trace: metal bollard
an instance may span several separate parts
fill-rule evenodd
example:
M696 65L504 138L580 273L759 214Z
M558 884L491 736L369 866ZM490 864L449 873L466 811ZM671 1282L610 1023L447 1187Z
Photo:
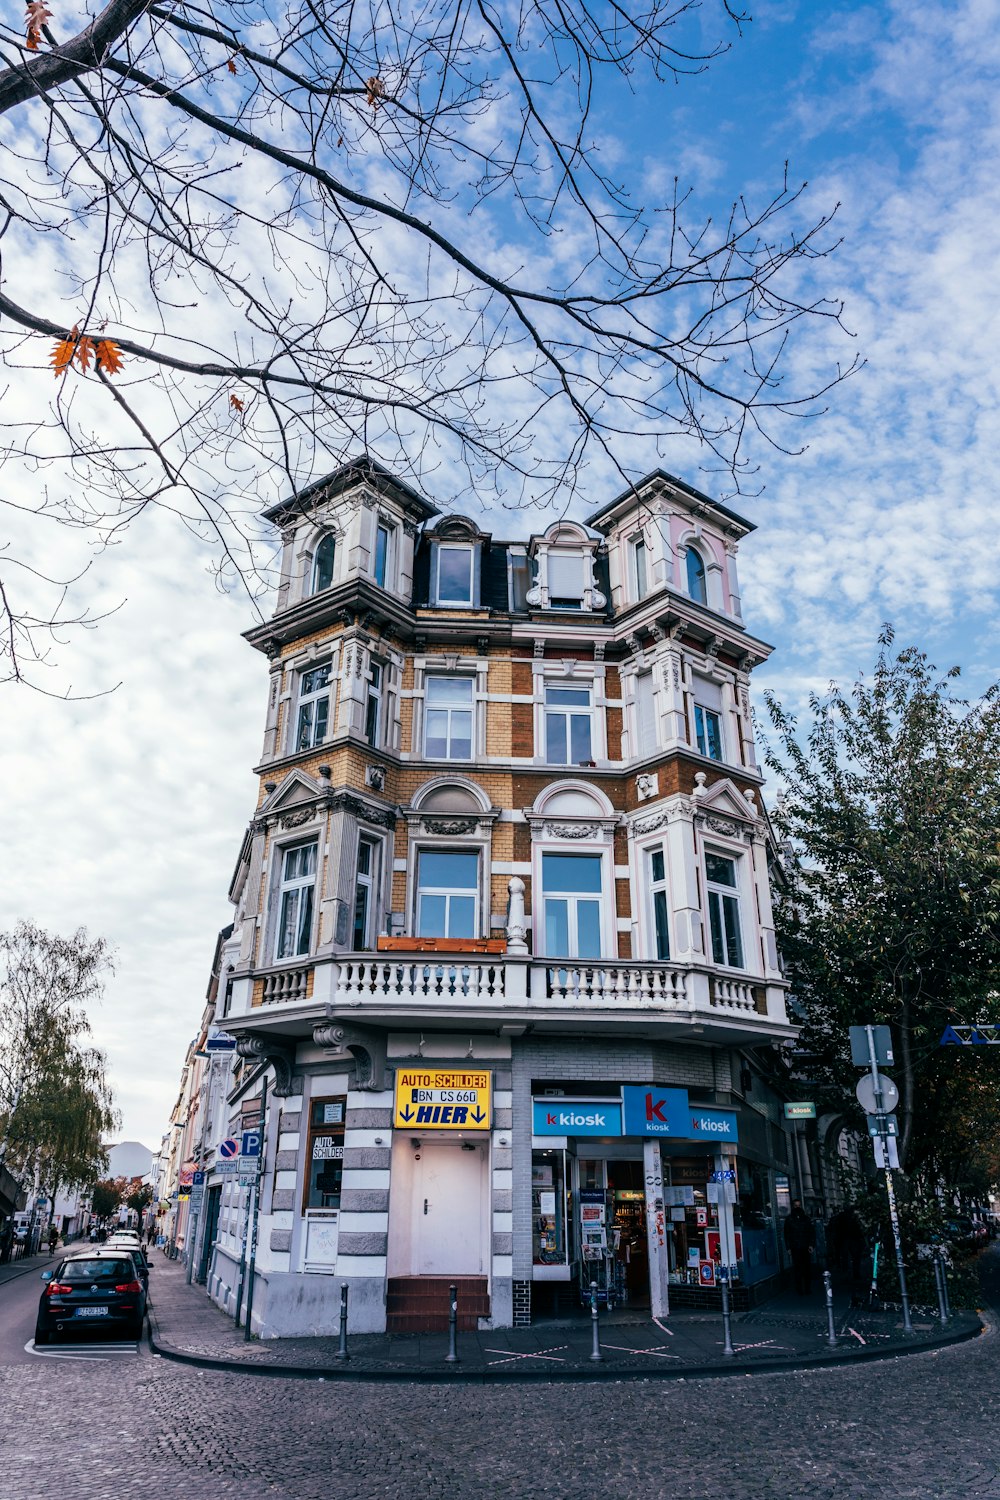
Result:
M948 1258L943 1252L940 1256L941 1278L941 1286L943 1297L944 1313L945 1321L950 1320L951 1314L950 1303L950 1299L947 1282Z
M932 1257L940 1321L943 1326L948 1320L948 1314L945 1301L943 1268L939 1252L934 1250Z
M835 1326L833 1303L832 1278L829 1270L824 1270L823 1275L825 1294L828 1327L827 1342L831 1348L839 1346Z
M456 1345L457 1335L457 1287L454 1283L449 1288L450 1307L449 1312L449 1350L444 1362L454 1363L459 1362Z
M345 1281L341 1286L341 1298L339 1344L336 1358L345 1361L350 1359L347 1346L348 1304L348 1296L349 1288Z
M597 1284L594 1280L590 1282L590 1290L592 1337L592 1349L589 1359L596 1362L603 1362L604 1358L600 1348L599 1317L597 1294Z
M722 1309L724 1336L724 1346L723 1353L725 1357L734 1357L735 1353L731 1336L731 1321L728 1276L723 1273L720 1277L722 1304Z

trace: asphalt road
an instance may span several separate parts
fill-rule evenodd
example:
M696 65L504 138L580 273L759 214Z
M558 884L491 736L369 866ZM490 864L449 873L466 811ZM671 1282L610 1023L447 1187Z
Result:
M582 1500L607 1495L623 1500L950 1500L1000 1500L1000 1332L940 1352L850 1368L716 1380L503 1388L349 1385L200 1371L160 1360L144 1346L56 1346L56 1355L27 1352L40 1285L36 1271L0 1287L0 1500L115 1500L141 1492L163 1500L529 1500ZM1000 1271L1000 1249L988 1251L991 1283Z

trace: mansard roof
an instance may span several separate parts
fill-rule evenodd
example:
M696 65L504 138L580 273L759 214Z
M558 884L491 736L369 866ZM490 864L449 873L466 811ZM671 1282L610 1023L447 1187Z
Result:
M342 466L264 511L264 518L278 523L298 515L309 514L312 503L318 499L328 500L361 483L366 483L376 490L393 498L417 521L425 521L440 513L439 508L373 458L364 455Z
M706 507L724 521L739 528L741 535L754 531L756 527L752 522L698 490L681 479L657 467L587 518L586 524L603 532L609 530L613 522L615 511L621 507L645 498L643 491L651 488L656 492L661 492L665 489L673 489L700 507Z

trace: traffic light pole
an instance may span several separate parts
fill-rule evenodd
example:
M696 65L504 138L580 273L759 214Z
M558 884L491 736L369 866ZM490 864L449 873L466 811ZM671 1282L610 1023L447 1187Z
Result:
M867 1034L871 1074L877 1110L876 1118L879 1124L879 1137L883 1151L884 1171L901 1297L904 1333L912 1333L912 1326L900 1228L888 1151L889 1136L885 1126L885 1114L881 1074L879 1073L873 1027L868 1024L865 1029Z

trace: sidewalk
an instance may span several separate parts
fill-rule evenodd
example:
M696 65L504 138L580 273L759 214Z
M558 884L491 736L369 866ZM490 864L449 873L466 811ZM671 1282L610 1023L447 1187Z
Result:
M0 1285L12 1280L31 1271L40 1274L50 1263L54 1264L64 1247L60 1246L60 1251L55 1255L50 1254L46 1246L33 1256L27 1257L4 1264L0 1264Z
M913 1336L903 1336L900 1314L851 1310L846 1293L835 1298L836 1349L828 1346L826 1311L822 1297L783 1296L731 1319L735 1357L724 1358L722 1316L703 1312L675 1312L661 1327L640 1313L600 1320L601 1363L591 1361L592 1335L589 1315L569 1322L535 1324L529 1328L458 1334L459 1365L444 1363L449 1343L446 1334L350 1335L348 1363L337 1360L338 1339L325 1337L246 1341L232 1319L209 1301L203 1287L186 1285L184 1266L154 1254L151 1263L149 1324L151 1346L161 1356L205 1367L317 1379L502 1382L507 1381L678 1378L799 1369L813 1365L839 1364L916 1352L974 1338L984 1326L975 1312L957 1312L945 1327L924 1308L913 1311ZM339 1298L339 1285L331 1277L331 1298Z

